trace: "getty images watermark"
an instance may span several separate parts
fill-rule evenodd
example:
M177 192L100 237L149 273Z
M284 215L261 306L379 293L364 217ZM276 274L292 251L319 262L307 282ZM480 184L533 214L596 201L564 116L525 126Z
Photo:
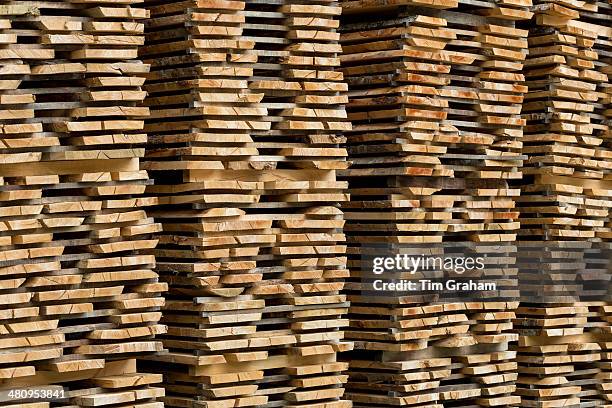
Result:
M612 243L600 242L541 242L480 243L468 242L454 242L434 244L412 244L362 245L361 250L361 266L358 282L353 282L352 287L360 289L362 296L385 296L385 302L392 302L400 298L400 302L509 301L518 300L531 303L569 303L579 301L612 301L610 286L612 279Z
M460 277L466 274L471 276L475 272L481 272L485 270L485 256L447 256L396 254L392 256L379 256L372 259L372 273L380 278L372 280L372 287L375 291L428 292L453 291L459 292L470 291L496 291L498 282L469 279L465 280L453 279L453 275ZM427 272L432 273L438 272L446 276L446 279L435 280L426 278ZM401 279L408 274L409 278Z

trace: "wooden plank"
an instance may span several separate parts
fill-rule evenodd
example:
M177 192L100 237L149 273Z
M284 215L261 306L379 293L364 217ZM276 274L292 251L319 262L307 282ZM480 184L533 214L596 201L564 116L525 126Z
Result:
M0 58L4 59L0 75L0 300L3 304L0 314L0 386L3 402L21 406L97 406L127 401L134 406L158 408L163 390L154 386L163 380L157 375L136 375L136 358L162 350L162 344L153 337L166 331L166 326L159 324L166 285L158 281L154 257L140 253L158 243L152 236L161 228L143 210L158 200L142 196L150 177L139 168L147 137L141 130L149 110L144 105L143 75L150 67L138 59L138 47L144 43L144 18L148 15L140 0L80 0L61 2L36 1L8 2L0 6ZM63 397L44 402L27 398L4 398L9 389L64 389Z

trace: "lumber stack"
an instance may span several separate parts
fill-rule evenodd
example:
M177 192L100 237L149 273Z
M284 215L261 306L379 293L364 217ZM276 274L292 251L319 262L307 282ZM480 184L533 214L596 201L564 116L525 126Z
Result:
M521 102L526 89L522 72L527 46L527 31L515 27L515 21L531 18L530 2L414 1L390 1L344 0L341 42L343 46L342 68L350 88L347 109L354 128L346 133L351 168L341 173L350 183L351 202L344 203L351 281L346 288L351 302L349 339L355 339L355 350L350 356L348 392L356 407L391 406L516 406L521 399L514 395L517 363L508 345L517 338L513 331L517 269L511 268L516 250L513 245L519 226L514 202L520 191L509 182L520 178L522 134ZM493 301L436 302L435 298L418 295L397 297L394 293L378 294L365 293L361 257L378 245L393 253L410 252L416 244L462 242L467 252L482 250L491 253L484 277L505 279L496 292L487 294Z
M146 191L160 199L153 215L164 226L155 254L160 275L170 286L162 321L170 327L162 342L169 352L153 355L150 369L165 375L166 406L226 407L230 406L340 408L351 406L343 397L346 363L338 362L336 354L351 347L342 341L348 304L341 292L347 274L342 215L337 203L347 200L346 183L336 180L336 170L347 168L341 132L350 128L344 108L346 87L339 72L337 21L340 8L331 0L313 2L214 0L164 1L151 0L144 3L152 17L146 22L146 45L140 49L142 58L153 66L145 84L151 114L145 129L150 136L145 165L156 183Z
M529 57L526 62L525 73L529 89L523 108L525 120L524 153L529 157L525 164L519 208L521 212L521 240L539 241L548 248L539 254L539 262L546 263L551 289L537 299L523 302L517 312L515 327L520 336L517 349L519 362L517 392L528 406L607 406L610 402L611 378L609 372L610 329L609 306L609 272L599 263L598 258L609 260L611 190L610 171L612 160L610 146L608 79L612 14L609 3L598 1L536 1L533 8L535 15L529 27ZM568 297L568 287L582 295ZM541 279L541 270L533 276Z
M604 144L608 150L612 150L612 85L612 55L611 51L612 45L612 32L609 28L612 24L612 2L608 0L608 3L600 3L601 12L597 14L597 17L594 22L600 27L609 27L605 34L600 35L596 41L595 46L599 56L598 60L600 63L598 66L599 71L608 76L607 82L600 83L601 100L602 106L600 112L602 112L608 128L604 140ZM612 210L608 212L608 219L605 225L605 229L597 234L603 239L609 242L612 238ZM611 177L608 172L607 180Z
M152 407L161 406L155 399L163 395L160 376L138 373L135 357L160 351L163 345L153 337L166 329L158 323L166 285L158 281L154 257L142 252L156 246L154 235L160 228L144 210L156 201L142 196L149 178L139 166L146 140L143 118L149 110L141 105L145 95L141 87L148 67L137 58L137 48L144 41L142 20L148 13L134 1L93 0L89 1L0 1L0 390L65 384L65 399L55 405L101 406L123 404ZM0 403L23 405L27 400L9 398L3 393ZM37 401L31 406L48 406L48 402Z
M529 155L524 171L526 176L521 199L522 237L543 237L548 240L583 240L597 238L597 232L604 234L603 228L609 212L609 205L604 175L609 172L609 152L603 142L608 127L595 112L601 96L597 88L607 81L607 75L597 70L598 53L592 49L598 36L597 26L570 25L571 21L579 19L579 10L549 2L536 3L536 26L530 31L530 52L525 71L528 80L529 90L523 112L527 121L524 152ZM580 6L597 10L597 3L576 2Z
M521 400L513 395L517 364L515 360L516 352L508 350L508 344L514 337L510 331L517 302L476 302L433 304L418 304L406 302L391 306L357 304L351 306L351 330L347 332L347 338L354 338L356 352L351 354L347 393L356 407L405 406L443 407L458 404L462 406L513 406Z
M81 406L213 408L242 407L346 408L407 407L612 407L612 299L609 293L612 223L612 0L498 0L0 0L0 406ZM445 297L428 291L374 293L364 259L380 254L486 255L485 268L458 279L496 281L496 289ZM8 397L6 390L40 388L57 391L52 400ZM443 272L402 273L401 279L440 278Z
M600 103L598 113L603 115L607 131L602 134L603 144L608 152L612 151L612 28L612 1L599 2L597 13L584 13L580 14L586 21L601 27L608 27L605 31L598 31L598 37L593 47L598 53L598 60L597 67L599 72L607 75L608 81L599 83ZM597 382L596 386L599 396L607 403L612 402L612 342L609 338L612 324L612 309L608 295L608 303L595 307L599 325L606 334L606 341L598 343L601 349L600 361L598 365L600 372L596 376ZM605 249L609 254L612 238L612 205L608 204L608 216L603 229L598 229L597 235L604 241ZM612 180L609 168L604 177L605 180ZM610 185L605 186L609 191ZM609 287L609 282L605 287Z

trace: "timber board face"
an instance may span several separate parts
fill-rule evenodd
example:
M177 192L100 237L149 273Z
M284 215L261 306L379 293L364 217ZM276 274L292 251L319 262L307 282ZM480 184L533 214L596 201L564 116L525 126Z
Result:
M165 332L167 327L159 323L167 284L158 281L154 257L144 253L158 245L154 236L161 228L145 211L157 200L143 195L150 178L139 168L147 137L143 120L150 112L144 105L143 76L150 68L138 58L138 47L144 43L144 23L147 13L139 0L78 2L50 1L2 1L0 7L0 158L0 324L1 330L0 389L52 386L56 390L67 384L65 398L55 404L90 406L126 404L142 407L162 407L158 400L164 393L161 376L137 372L136 357L163 351L163 344L154 337ZM49 402L36 402L27 406L50 406ZM8 400L1 404L19 404L19 400Z

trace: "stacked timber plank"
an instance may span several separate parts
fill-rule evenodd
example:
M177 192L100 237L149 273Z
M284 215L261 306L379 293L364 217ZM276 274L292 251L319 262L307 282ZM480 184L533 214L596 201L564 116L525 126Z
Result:
M528 158L525 165L519 208L521 212L521 240L539 241L548 249L541 252L539 262L546 263L552 290L532 301L523 302L517 312L515 327L520 336L517 349L519 362L517 391L526 406L574 406L578 407L609 406L611 399L612 378L610 374L610 340L609 271L603 270L598 260L600 256L609 264L610 232L610 209L612 205L612 156L609 120L609 81L612 10L608 1L536 1L534 5L535 16L529 27L529 57L526 62L525 73L529 90L523 108L524 117L527 121L524 139L524 151ZM567 298L569 288L578 291L582 296ZM534 303L547 300L548 304Z
M532 185L523 187L521 201L522 237L544 237L549 240L591 239L604 232L604 225L609 213L609 204L604 175L610 171L610 153L602 142L608 128L601 120L601 115L595 113L600 97L597 87L607 81L607 75L598 71L595 63L598 59L598 53L592 49L599 34L585 27L569 25L570 20L579 18L579 12L567 6L544 2L536 5L537 26L530 31L530 53L525 70L529 87L524 110L527 121L524 152L529 155L524 171ZM574 7L588 6L581 1Z
M145 129L150 136L145 165L155 182L147 191L160 199L153 215L164 227L155 254L160 275L170 286L163 317L169 331L162 341L169 352L153 356L150 369L165 375L166 406L233 407L284 407L341 408L351 406L343 397L346 363L338 362L336 354L351 347L342 341L348 304L341 292L347 275L342 216L338 203L348 199L345 182L336 181L336 170L346 168L346 149L340 148L341 132L350 128L344 108L346 87L339 72L337 17L341 9L332 0L310 1L270 1L210 0L166 1L144 1L151 17L146 23L146 41L140 56L152 66L145 88L151 113Z
M521 178L523 120L520 116L524 91L522 70L527 48L527 31L515 28L515 21L531 18L530 1L406 1L344 0L341 30L342 68L349 86L348 112L354 128L346 134L351 168L341 174L349 180L351 201L344 204L351 276L347 289L351 303L349 339L355 339L355 350L351 355L347 393L357 407L400 406L431 407L454 406L516 406L521 400L514 394L517 362L508 344L518 337L510 331L518 303L510 299L516 294L513 243L519 226L514 201L520 191L510 187L510 181ZM467 252L482 250L491 253L485 274L492 278L507 278L497 292L489 294L498 301L435 302L424 296L373 295L364 291L360 258L377 245L392 253L411 250L410 245L463 242Z
M601 132L604 147L608 153L607 162L610 163L610 152L612 152L612 1L608 0L607 2L597 2L598 8L596 12L581 12L581 18L586 22L597 26L598 37L595 41L594 49L598 54L596 65L599 72L607 75L607 80L599 83L600 100L596 112L604 117L598 117L607 128ZM594 308L596 313L599 330L605 334L604 340L599 343L601 350L600 360L598 364L599 372L595 377L597 381L596 387L599 398L603 399L607 405L612 403L612 323L612 301L608 293L607 302ZM597 236L602 239L605 251L609 254L612 247L612 204L608 199L608 216L603 228L597 228ZM612 187L612 173L608 167L603 178L608 182L605 188L608 192L605 196L609 198ZM605 287L609 288L609 281Z
M608 152L612 152L612 1L598 3L598 12L581 13L581 18L587 22L598 27L598 37L595 42L594 47L598 54L598 60L596 64L598 71L608 76L606 81L600 83L598 90L600 94L600 105L596 112L603 116L602 120L607 127L606 131L602 132L603 144ZM597 382L596 386L599 396L609 405L612 401L612 343L610 339L612 331L612 311L611 300L608 296L608 302L596 308L600 330L606 334L605 341L598 344L602 350L598 367L600 371L596 376ZM608 204L608 216L603 229L598 229L597 235L606 243L605 249L610 253L612 238L612 204ZM606 188L609 192L612 187L612 175L609 168L604 177L608 182ZM606 287L610 288L608 283Z
M166 284L158 282L154 257L141 252L154 247L158 241L151 236L160 229L144 210L156 200L141 197L149 180L146 172L140 170L138 159L144 155L144 117L149 110L141 105L145 95L141 88L148 66L137 59L137 47L144 41L142 20L148 15L137 0L86 0L78 1L0 1L0 390L65 384L65 398L54 405L157 407L164 390L156 386L162 376L137 373L135 357L160 351L163 345L153 337L166 329L159 322ZM2 394L2 403L24 406L25 401ZM48 402L37 401L31 406L48 406Z

